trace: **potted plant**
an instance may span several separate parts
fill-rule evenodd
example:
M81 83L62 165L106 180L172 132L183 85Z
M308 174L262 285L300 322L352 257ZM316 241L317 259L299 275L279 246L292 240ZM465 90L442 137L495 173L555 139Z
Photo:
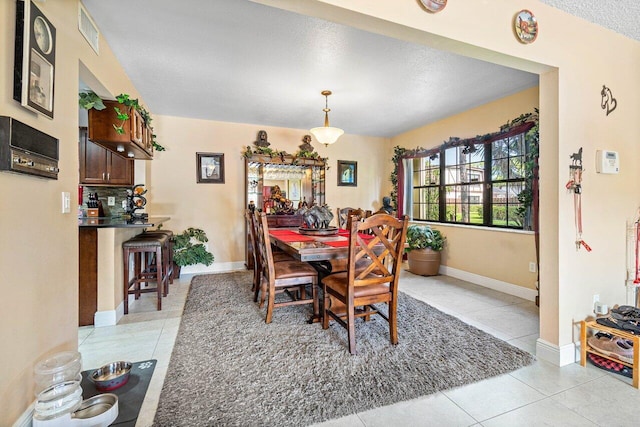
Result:
M438 274L441 261L441 251L443 250L446 239L439 230L433 229L428 225L410 225L407 229L406 244L405 253L406 251L409 267L409 271L417 275L430 276Z
M174 277L176 278L180 276L181 267L190 265L203 264L208 266L212 264L214 260L213 254L207 251L203 243L209 242L205 232L201 229L190 227L181 233L173 236L173 251Z

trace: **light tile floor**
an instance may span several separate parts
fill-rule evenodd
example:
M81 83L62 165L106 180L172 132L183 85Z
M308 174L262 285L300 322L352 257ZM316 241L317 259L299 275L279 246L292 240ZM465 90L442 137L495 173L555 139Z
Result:
M630 385L630 379L600 370L590 365L583 369L578 363L559 368L543 361L536 361L532 365L507 374L458 388L325 422L315 427L434 426L635 426L639 425L637 410L640 392ZM116 360L136 361L156 358L158 362L136 426L151 426L160 395L192 275L184 275L172 285L169 296L163 299L163 311L155 311L155 294L145 294L131 305L130 312L117 326L97 328L85 327L79 328L79 349L83 358L83 369L91 369ZM400 288L404 292L518 347L534 354L539 322L537 307L531 302L446 276L422 277L403 271Z

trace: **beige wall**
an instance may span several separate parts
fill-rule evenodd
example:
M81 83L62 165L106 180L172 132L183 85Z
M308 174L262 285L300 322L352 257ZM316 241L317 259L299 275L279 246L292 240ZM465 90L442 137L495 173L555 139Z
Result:
M533 290L536 289L537 274L529 272L529 262L536 262L535 245L533 233L465 226L436 224L435 228L440 229L447 238L447 244L443 254L442 264L449 269L446 273L462 275L468 273ZM392 138L390 144L410 149L421 147L430 148L439 146L451 137L468 138L498 131L500 126L525 113L533 112L538 106L538 88L534 87L521 92L405 133ZM533 298L535 293L531 292L520 293L516 290L510 290L520 295Z
M202 228L210 238L209 247L216 260L210 268L202 265L184 268L185 272L223 271L244 266L245 258L244 239L245 179L243 151L247 145L253 146L258 130L263 129L267 131L270 148L293 153L297 151L307 130L278 128L259 125L229 123L164 116L155 116L154 123L156 132L167 151L156 153L147 177L148 191L148 210L151 215L166 215L172 218L165 226L177 233L190 226ZM379 209L384 190L388 193L388 174L379 174L391 160L384 154L389 142L384 139L345 134L335 144L328 147L314 143L317 152L328 159L329 169L326 175L326 202L332 209L349 205L370 209ZM197 184L196 179L196 152L224 153L225 167L225 184ZM358 161L358 187L337 187L337 160Z
M101 53L98 57L77 30L77 2L73 0L38 2L38 6L57 29L54 113L54 120L31 112L12 99L16 1L0 1L0 64L0 114L14 118L59 139L59 180L42 179L0 171L0 194L4 195L0 207L0 274L2 286L2 320L0 324L0 425L11 425L34 400L32 371L36 361L55 352L77 348L78 302L78 236L76 219L78 175L78 69L81 60L115 94L124 92L136 95L135 90L122 71L104 40L100 40ZM72 201L71 214L61 214L61 192L70 192Z
M305 13L523 69L540 72L541 146L541 276L541 337L538 354L564 365L573 356L574 322L591 313L591 296L596 293L608 304L625 302L625 220L637 217L640 171L633 163L639 158L640 110L640 44L563 13L537 1L492 0L491 5L473 0L450 2L444 11L433 15L422 11L415 0L376 2L357 0L260 0ZM77 31L77 2L73 0L37 2L57 30L55 120L30 113L11 99L15 10L15 1L0 1L1 35L0 114L13 117L60 139L60 176L56 182L0 172L0 193L5 197L0 208L0 264L4 300L0 336L4 347L0 355L0 425L10 425L33 403L32 368L37 359L57 351L77 348L77 229L74 214L60 214L60 192L75 194L78 176L77 143L77 96L78 68L81 61L113 95L123 92L139 97L102 38L98 57ZM206 123L193 125L187 120L159 117L154 121L160 142L169 149L142 170L150 181L153 213L174 215L167 226L177 230L193 224L204 226L211 237L225 227L235 228L234 219L242 212L241 198L226 194L243 187L229 175L240 171L239 148L230 144L233 140L243 146L254 140L259 126ZM371 175L370 194L345 187L330 188L336 160L360 160L346 143L368 151L370 139L345 135L336 146L318 150L331 158L327 201L333 206L373 203L369 194L386 195L391 145L388 141L374 141L387 146L384 158L367 155L367 164L385 169L385 174ZM584 239L595 249L590 253L574 250L573 199L563 188L568 178L569 155L583 146L585 167L583 202ZM225 185L195 185L195 151L226 152L228 179ZM534 44L523 45L516 41L510 24L516 11L525 8L533 10L540 24L540 34ZM597 149L617 150L622 158L620 175L596 175L593 161ZM267 129L274 148L294 150L305 131ZM216 241L211 246L220 263L241 260L241 244ZM618 109L607 117L599 106L601 85L609 85L618 101ZM176 203L186 191L192 202ZM224 236L238 238L238 230ZM182 185L165 182L171 178ZM221 138L233 134L235 139Z

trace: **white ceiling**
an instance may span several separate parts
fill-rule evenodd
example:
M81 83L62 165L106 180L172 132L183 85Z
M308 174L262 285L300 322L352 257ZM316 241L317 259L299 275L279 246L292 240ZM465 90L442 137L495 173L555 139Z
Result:
M388 137L537 85L537 75L382 36L342 25L254 3L248 0L192 0L179 2L174 0L82 0L86 7L152 113L156 114L303 129L323 125L324 97L319 93L325 89L333 90L329 103L331 124L353 134ZM629 37L640 40L638 25L631 19L640 17L640 3L635 0L601 0L597 1L541 0L546 3L616 30ZM424 13L416 3L416 13Z

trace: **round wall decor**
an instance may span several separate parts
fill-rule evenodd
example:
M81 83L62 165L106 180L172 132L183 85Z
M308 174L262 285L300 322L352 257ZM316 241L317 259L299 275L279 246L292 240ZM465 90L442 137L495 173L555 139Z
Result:
M522 10L518 12L514 19L514 24L515 32L519 40L523 43L527 44L532 43L536 39L538 32L538 26L537 21L533 13L528 10Z
M444 9L447 3L447 0L420 0L421 4L424 6L427 11L434 13L436 13Z

